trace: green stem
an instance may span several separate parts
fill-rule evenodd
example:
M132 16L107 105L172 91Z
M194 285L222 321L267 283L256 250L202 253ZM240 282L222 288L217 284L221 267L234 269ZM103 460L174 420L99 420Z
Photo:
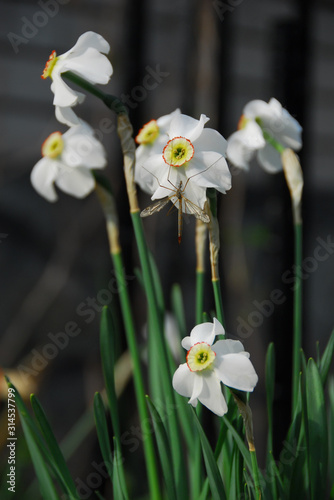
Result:
M166 404L172 408L176 407L174 393L171 381L172 375L167 354L167 349L161 315L157 301L147 247L139 211L134 211L131 214L143 276L149 311L150 322L152 320L152 329L155 333L155 337L160 366L160 370L163 388L163 392ZM168 425L170 436L171 447L177 490L180 498L186 498L186 476L178 421L175 409L169 412Z
M293 361L292 384L292 414L293 416L297 404L300 366L300 354L302 335L302 280L300 272L302 264L302 224L300 223L294 225L294 243L295 247L294 251L295 267L296 271L295 275L294 292L293 329Z
M94 85L74 73L70 71L62 73L62 77L67 79L79 86L93 95L103 101L106 106L118 114L124 113L127 114L127 109L123 102L118 98L109 94L107 94L99 89Z
M161 499L161 490L158 477L157 464L155 453L152 433L145 429L144 424L150 420L150 418L146 403L144 385L139 354L139 350L137 346L135 330L130 302L124 270L123 262L121 252L116 253L111 253L117 279L120 302L124 322L127 341L133 364L135 390L139 414L142 427L144 452L146 460L149 483L151 498Z
M203 318L204 298L204 290L205 274L203 270L197 270L196 273L196 324L199 324L203 322Z
M221 292L220 283L220 279L214 279L213 281L212 279L212 283L214 294L215 306L217 318L220 322L225 328L225 322L223 309Z

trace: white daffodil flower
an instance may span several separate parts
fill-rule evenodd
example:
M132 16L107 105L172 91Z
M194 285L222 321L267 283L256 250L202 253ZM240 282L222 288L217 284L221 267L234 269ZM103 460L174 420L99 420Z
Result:
M227 411L227 405L221 389L221 382L227 386L243 391L251 392L257 384L258 377L249 358L249 353L245 352L241 342L229 339L219 340L214 344L216 335L225 334L224 328L215 317L213 323L203 323L194 327L190 335L184 338L181 344L187 351L187 362L180 365L174 374L173 381L173 387L182 396L189 397L189 404L195 407L199 401L210 410L219 416L224 415Z
M56 107L56 116L59 121L70 126L79 124L79 120L71 108L84 100L85 95L70 88L63 80L61 74L67 71L70 71L83 78L92 84L107 84L112 74L113 70L111 63L104 54L109 53L110 47L107 41L99 34L92 32L86 32L79 37L76 43L70 50L63 54L58 56L55 51L52 52L41 76L44 80L49 76L52 80L51 89L54 94L54 99L53 103Z
M81 121L80 125L74 126L64 133L56 132L52 133L44 142L42 146L42 152L43 158L36 163L31 173L31 181L33 186L39 194L47 199L48 201L53 202L58 199L54 184L66 193L74 196L78 198L82 198L88 195L95 187L95 179L90 169L100 169L106 167L106 153L104 147L94 136L93 129L87 124Z
M206 187L213 187L224 194L231 186L231 176L225 159L226 141L221 134L212 129L204 128L205 123L210 119L202 114L199 120L179 113L173 116L166 131L165 140L158 154L154 148L151 155L136 170L136 179L143 189L153 195L151 200L173 196L172 202L178 207L178 196L174 196L179 189L184 197L203 210L206 199Z
M302 127L274 97L267 103L261 100L253 100L246 105L238 125L238 131L234 133L228 138L227 149L226 154L228 159L236 166L248 170L250 160L256 155L259 163L268 173L275 173L282 170L281 154L284 148L290 148L297 152L302 146L301 134ZM280 152L270 142L272 138L281 148Z
M180 114L180 109L177 109L169 114L161 117L156 120L152 120L144 125L139 132L135 139L139 145L136 150L135 182L139 184L142 190L152 195L154 191L155 180L153 175L146 175L148 172L142 172L142 166L148 158L154 154L162 153L165 145L169 139L167 133L171 122L174 117Z

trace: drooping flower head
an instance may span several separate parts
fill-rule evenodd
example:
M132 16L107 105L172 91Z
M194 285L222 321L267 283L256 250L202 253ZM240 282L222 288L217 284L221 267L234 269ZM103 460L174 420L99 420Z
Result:
M99 34L92 32L87 32L79 37L75 45L68 51L58 57L55 51L52 52L41 76L44 79L50 77L52 81L51 89L54 94L54 99L53 103L56 107L56 116L59 121L69 125L78 124L79 120L71 108L84 100L85 96L81 93L70 88L61 77L62 72L70 71L80 76L92 84L107 84L112 74L113 70L111 63L104 54L109 53L110 47L107 41Z
M239 122L238 131L234 133L228 138L227 151L227 158L236 166L248 170L251 159L256 155L259 163L268 173L275 173L282 170L282 164L280 155L285 148L290 148L297 152L302 146L301 136L302 127L274 97L267 103L261 100L254 100L248 103L243 110L243 114ZM275 148L272 139L281 147L281 152Z
M229 339L219 340L214 344L216 335L225 335L224 329L218 320L214 319L213 323L203 323L194 327L189 336L184 338L181 344L187 350L186 363L180 365L174 373L173 382L174 389L184 397L189 397L189 404L196 406L199 401L210 410L220 416L224 415L227 411L227 405L221 389L221 382L229 387L248 392L252 391L258 382L258 377L249 358L249 353L245 352L241 342Z
M60 132L54 132L45 140L42 146L42 152L43 158L37 162L31 173L31 181L33 186L39 194L47 199L48 201L53 202L58 199L54 184L63 191L78 198L82 198L88 195L95 187L95 179L90 169L99 169L106 166L106 153L103 146L94 136L93 129L82 120L79 125L74 126L63 134Z
M179 113L173 116L163 137L165 143L160 142L152 150L149 156L137 164L136 171L136 180L144 190L153 195L151 199L158 199L170 196L182 185L184 196L203 210L206 199L206 187L213 187L224 194L231 186L231 176L225 159L226 141L217 131L204 127L205 123L209 120L205 115L201 115L199 120ZM153 135L153 124L149 122L147 130ZM158 145L161 150L157 151Z

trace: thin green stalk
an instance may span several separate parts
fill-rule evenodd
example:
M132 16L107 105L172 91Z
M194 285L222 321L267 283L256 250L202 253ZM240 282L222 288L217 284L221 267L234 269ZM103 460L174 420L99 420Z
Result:
M297 404L299 379L300 365L300 354L302 334L302 280L300 271L302 264L302 223L299 223L294 225L294 246L295 244L294 252L295 268L297 271L295 274L294 293L293 327L293 361L292 384L292 416Z
M196 273L196 324L198 324L202 323L203 319L204 299L204 290L205 274L203 270L197 270Z
M118 284L118 289L128 346L130 351L133 364L134 377L134 383L138 408L144 438L143 443L146 460L149 483L151 497L158 500L161 499L161 490L158 477L157 464L154 447L153 439L153 435L145 430L144 423L150 420L145 398L145 394L143 378L141 368L139 350L137 346L135 330L132 313L131 305L128 292L121 252L116 253L111 253L113 263Z
M141 217L140 219L139 210L131 213L132 220L134 229L143 276L145 289L149 308L153 331L156 331L156 342L161 368L161 376L163 387L163 391L166 403L175 409L175 399L172 384L172 376L168 359L163 326L155 292L148 251L144 234ZM185 465L182 456L183 455L179 430L179 425L176 412L173 408L169 413L168 423L175 478L178 489L179 498L186 498L187 495L185 491L186 485Z
M76 84L96 97L103 101L106 106L118 114L124 113L127 114L127 109L120 99L114 96L107 94L99 89L94 85L74 73L70 71L62 73L62 77L67 79Z
M221 292L220 283L220 279L218 278L219 279L214 279L213 278L212 283L214 294L215 306L217 318L223 326L225 326L225 322L223 309Z

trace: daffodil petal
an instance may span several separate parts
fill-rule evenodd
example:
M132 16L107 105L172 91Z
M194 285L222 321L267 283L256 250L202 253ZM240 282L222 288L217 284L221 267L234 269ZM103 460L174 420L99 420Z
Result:
M182 347L188 351L189 350L190 350L193 345L193 344L192 340L190 336L187 336L183 338L181 342Z
M197 153L201 151L213 151L218 153L223 156L225 156L227 146L227 142L225 138L217 131L213 129L209 128L204 128L200 136L193 140L193 144L196 152Z
M220 335L225 335L225 330L223 326L217 319L218 318L213 318L213 327L215 336Z
M44 157L37 162L33 168L30 178L32 184L34 188L38 193L49 201L52 202L56 201L58 198L56 191L53 184L57 177L58 173L58 163L54 160Z
M302 141L301 137L302 129L301 125L289 114L287 110L283 109L282 111L283 115L282 119L284 126L282 130L277 132L275 136L280 143L287 147L291 148L295 151L299 151L302 146Z
M204 342L210 345L212 345L215 339L215 333L214 328L212 323L208 322L206 322L195 326L192 330L190 334L191 342L192 340L192 345L194 345L199 342Z
M55 106L55 114L58 121L71 127L75 125L76 125L80 124L80 120L76 114L74 112L71 107L65 107Z
M96 49L89 47L85 52L75 57L65 60L61 72L70 71L77 74L93 84L99 83L100 84L104 84L108 83L113 71L111 64L107 57L96 50Z
M89 133L78 133L66 138L65 148L62 155L63 161L69 166L73 167L82 166L88 168L104 168L107 163L105 150L101 143Z
M175 372L173 377L172 384L174 389L181 395L185 397L191 397L195 383L196 373L190 371L186 363L180 365Z
M78 198L82 198L88 195L95 187L95 180L90 170L83 167L79 167L74 169L70 168L63 168L55 181L57 186L66 193L74 196Z
M265 144L267 145L262 149L257 152L257 159L260 164L267 172L272 173L276 173L282 171L283 168L280 154L274 147L269 144Z
M253 390L257 383L258 377L251 362L248 357L239 353L224 354L220 359L216 355L215 366L215 371L220 380L227 386L240 390L249 392Z
M225 339L221 340L218 340L214 345L212 348L216 353L218 357L220 357L227 354L236 353L245 353L249 358L249 354L244 351L244 348L241 342L230 339Z
M202 132L205 124L209 119L205 115L201 115L199 121L187 115L180 114L175 116L171 122L168 133L171 140L175 137L183 137L191 141L191 142L195 141Z
M55 69L52 74L53 82L52 80L51 89L54 94L54 98L53 103L55 106L59 106L63 107L72 106L76 105L78 102L82 102L84 99L84 95L71 89L63 80L60 75Z
M197 376L202 378L202 388L201 392L198 396L198 400L205 406L210 410L219 416L223 416L227 412L228 408L224 397L222 393L220 382L216 375L215 370Z
M243 136L245 131L242 130L235 132L228 138L227 155L228 160L234 165L245 170L249 170L249 164L254 155L254 149L249 147L249 145L245 142Z
M189 401L187 402L193 406L196 406L199 396L202 392L203 388L204 377L200 374L196 373L194 373L193 381L193 388ZM194 372L191 372L189 373L193 373Z
M79 55L83 53L90 47L91 47L102 53L107 54L110 50L110 46L108 42L100 35L92 31L88 31L81 35L78 39L75 45L68 51L60 56L60 58L67 58L74 53Z
M221 192L224 193L231 188L231 174L228 168L225 158L217 152L207 151L198 153L189 163L186 170L188 178L194 184L204 187L211 187L215 188Z
M246 105L243 110L243 114L244 114L246 118L253 119L255 120L257 117L261 117L272 116L274 109L269 106L269 104L262 100L253 100L246 104Z

